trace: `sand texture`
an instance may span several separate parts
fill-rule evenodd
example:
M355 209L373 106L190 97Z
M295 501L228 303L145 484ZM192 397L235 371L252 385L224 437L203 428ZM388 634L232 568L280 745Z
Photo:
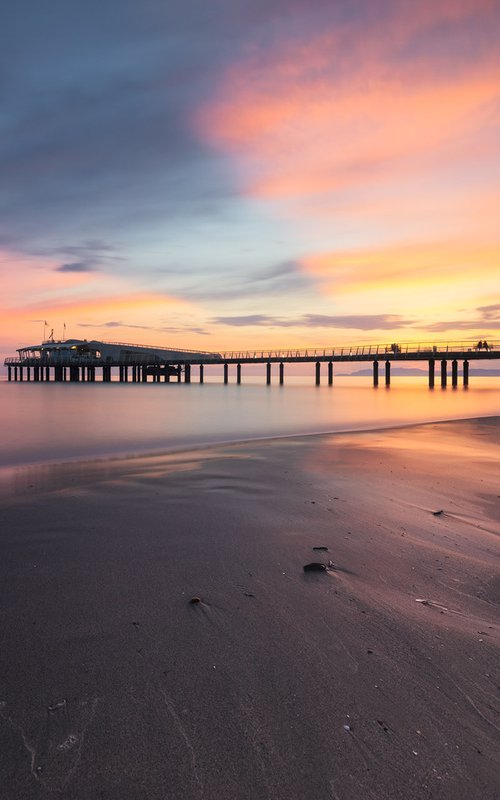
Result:
M500 800L500 420L486 419L380 432L258 442L167 456L28 469L4 478L0 503L0 797L4 800L324 800ZM309 562L332 563L326 571L303 572Z

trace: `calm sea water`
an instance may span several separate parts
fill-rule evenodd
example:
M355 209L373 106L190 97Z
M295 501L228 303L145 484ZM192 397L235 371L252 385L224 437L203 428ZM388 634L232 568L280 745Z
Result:
M2 411L2 430L0 444L0 467L166 450L180 449L221 442L299 434L380 428L409 423L465 418L500 414L500 378L472 378L469 388L428 389L424 378L394 377L390 388L372 386L369 378L338 377L333 387L312 385L311 378L290 377L284 387L262 385L262 380L240 385L214 383L196 384L70 384L0 383L0 407Z

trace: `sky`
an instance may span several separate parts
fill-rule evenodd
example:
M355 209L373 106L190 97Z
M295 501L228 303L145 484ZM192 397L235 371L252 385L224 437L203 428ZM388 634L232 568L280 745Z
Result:
M0 356L13 355L17 347L37 343L53 329L55 338L70 337L214 350L343 345L347 343L446 341L500 337L500 0L225 0L169 2L126 0L9 0L0 13Z

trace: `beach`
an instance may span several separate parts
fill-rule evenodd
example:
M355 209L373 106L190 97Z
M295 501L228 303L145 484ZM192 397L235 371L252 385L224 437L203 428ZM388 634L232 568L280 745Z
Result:
M366 432L270 439L173 453L24 467L3 476L0 495L1 650L0 655L0 794L3 800L39 800L58 797L70 800L234 800L385 800L498 800L500 794L500 498L499 464L500 418L491 417ZM309 563L323 564L325 569L303 571Z

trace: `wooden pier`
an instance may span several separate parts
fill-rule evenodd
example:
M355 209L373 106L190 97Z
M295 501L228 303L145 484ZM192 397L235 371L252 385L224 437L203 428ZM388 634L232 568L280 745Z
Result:
M453 389L459 385L459 364L462 365L462 386L468 386L470 362L500 359L500 342L495 341L487 344L460 342L428 344L400 344L366 345L340 348L263 350L255 351L233 351L221 353L196 353L188 351L171 351L175 358L165 357L165 351L146 346L134 355L131 349L139 346L129 345L126 357L107 356L105 361L94 353L84 352L66 354L56 348L57 342L42 343L39 350L25 348L20 350L20 356L5 359L9 381L60 382L95 382L97 375L105 384L112 381L140 383L172 381L190 383L193 375L193 367L197 367L198 381L204 383L204 368L207 364L221 366L224 385L229 383L229 366L236 366L236 383L241 384L244 364L265 364L266 383L270 386L273 376L273 366L277 365L279 385L285 384L285 364L308 363L314 364L314 377L316 385L321 385L323 368L326 364L326 382L332 387L334 379L334 364L370 363L372 367L373 385L379 386L381 366L384 386L391 386L391 365L412 362L427 362L429 388L435 387L437 365L441 388L446 388L449 378ZM114 352L123 354L125 345L100 343L102 347L115 348Z

